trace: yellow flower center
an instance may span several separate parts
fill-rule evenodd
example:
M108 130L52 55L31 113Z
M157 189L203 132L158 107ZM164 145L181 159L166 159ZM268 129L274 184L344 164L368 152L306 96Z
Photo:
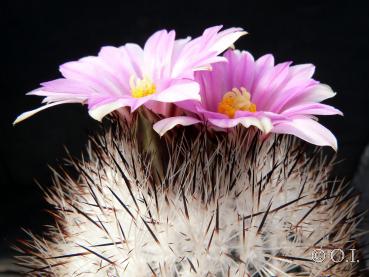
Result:
M143 79L139 79L139 78L135 76L131 76L129 84L130 84L131 92L133 97L138 98L144 97L152 94L156 92L156 87L155 85L149 77L145 76L144 77Z
M222 100L218 105L218 112L226 115L230 117L231 118L233 118L237 110L238 111L243 111L256 112L256 106L255 104L251 102L251 97L249 92L243 87L239 88L241 89L235 88L234 88L230 91L224 94Z

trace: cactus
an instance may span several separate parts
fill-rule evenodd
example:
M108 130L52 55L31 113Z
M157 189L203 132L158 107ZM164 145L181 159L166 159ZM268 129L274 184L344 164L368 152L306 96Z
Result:
M46 200L53 208L51 212L55 217L55 224L49 227L42 238L29 233L31 239L18 246L18 263L24 267L24 272L31 276L152 276L172 277L179 276L358 276L360 251L357 244L358 225L363 217L354 210L359 200L347 184L331 178L330 173L335 159L324 154L321 147L315 148L289 135L263 135L255 129L236 128L229 132L213 132L205 127L179 127L165 134L161 139L154 133L146 134L146 140L142 142L139 117L135 116L130 123L112 117L110 126L89 141L85 157L79 161L70 157L68 161L79 175L76 179L67 169L54 170L54 186L45 192ZM313 253L325 253L325 258L318 261Z

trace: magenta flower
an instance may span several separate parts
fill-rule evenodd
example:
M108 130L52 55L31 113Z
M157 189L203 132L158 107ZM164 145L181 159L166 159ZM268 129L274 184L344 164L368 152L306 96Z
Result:
M322 146L327 144L337 150L337 142L335 136L327 129L317 122L315 115L332 115L336 114L343 115L340 111L328 105L318 103L335 95L331 88L311 78L316 68L310 64L295 65L291 67L291 61L275 65L273 55L265 55L255 61L252 55L247 52L228 50L224 56L228 62L214 64L211 71L196 72L195 79L200 85L201 102L188 100L175 103L185 111L185 115L181 116L166 118L156 123L153 128L161 135L178 124L186 126L198 123L205 123L216 128L223 130L240 124L246 127L255 126L265 133L269 132L294 135L313 144Z
M129 43L119 47L106 46L102 48L97 57L93 56L86 57L76 61L66 63L60 66L60 70L64 78L42 83L40 88L27 94L32 95L44 96L43 102L47 105L22 114L13 122L16 123L29 117L40 111L53 106L66 103L87 103L90 115L96 120L100 120L107 114L121 107L130 107L132 112L142 105L153 105L157 102L162 103L169 103L187 100L200 101L199 84L193 80L195 71L209 68L211 64L226 60L218 55L229 47L241 36L246 33L241 28L232 28L219 32L222 26L215 26L205 30L201 37L191 40L190 38L175 40L175 32L163 30L154 33L147 41L143 49L136 44Z

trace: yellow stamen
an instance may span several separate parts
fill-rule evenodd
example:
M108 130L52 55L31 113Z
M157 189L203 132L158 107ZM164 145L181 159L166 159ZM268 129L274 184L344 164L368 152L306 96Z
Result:
M239 88L241 89L235 88L234 88L230 91L224 94L222 100L218 105L218 112L221 113L225 114L231 118L233 118L237 110L238 111L243 111L256 112L256 106L255 104L251 102L251 97L249 92L243 87Z
M130 84L131 92L133 97L138 98L144 97L152 94L156 92L156 87L155 85L149 77L145 76L144 77L143 79L139 79L139 78L135 76L131 76L129 84Z

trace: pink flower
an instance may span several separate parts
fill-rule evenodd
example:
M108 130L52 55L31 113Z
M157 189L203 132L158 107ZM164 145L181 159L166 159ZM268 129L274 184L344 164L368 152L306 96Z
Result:
M328 105L318 103L335 95L331 88L311 78L316 68L310 64L295 65L291 67L291 61L275 65L273 55L265 55L255 61L251 53L229 50L224 55L228 62L214 64L211 71L196 72L195 79L200 85L201 102L188 100L175 103L185 111L186 115L162 119L154 125L154 129L161 135L178 124L186 126L198 123L203 123L224 130L240 124L246 127L254 126L266 133L272 132L274 133L291 134L309 142L320 146L328 145L337 150L337 142L335 136L327 129L318 122L314 115L328 115L343 114L338 110Z
M68 103L87 103L90 115L96 120L100 120L107 114L121 107L130 107L132 112L142 105L152 105L156 102L165 103L171 103L186 100L200 101L199 84L193 80L195 71L208 68L212 63L224 61L224 57L217 56L229 47L241 36L246 33L241 28L232 28L219 32L222 26L215 26L205 30L201 37L191 40L190 38L175 40L175 32L163 30L154 33L147 41L143 49L136 44L129 43L119 47L106 46L102 48L97 57L93 56L86 57L76 61L66 63L60 66L60 70L64 78L42 83L40 88L27 94L32 95L44 96L43 101L46 105L34 110L21 114L14 123L18 122L27 118L42 110L56 105Z

